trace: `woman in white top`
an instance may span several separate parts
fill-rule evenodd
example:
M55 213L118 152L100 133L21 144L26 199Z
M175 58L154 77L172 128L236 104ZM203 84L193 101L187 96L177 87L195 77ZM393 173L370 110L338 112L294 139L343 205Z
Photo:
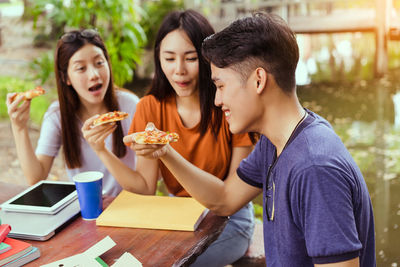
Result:
M30 102L19 95L13 100L15 93L7 94L7 106L17 150L17 154L25 176L31 185L47 177L51 168L53 161L61 146L63 146L63 153L69 178L71 179L74 174L84 171L100 171L104 173L103 184L103 193L115 196L121 191L121 187L100 160L82 135L81 130L84 121L95 115L117 110L124 111L129 114L129 118L123 121L99 126L105 130L106 134L97 136L113 154L133 170L135 166L135 157L134 152L126 148L122 141L123 136L127 134L138 100L137 96L128 92L120 91L113 86L113 82L108 53L100 36L95 30L86 29L81 31L72 31L63 35L58 42L55 54L55 73L59 100L51 104L44 117L38 145L35 152L29 139L27 123L29 118Z

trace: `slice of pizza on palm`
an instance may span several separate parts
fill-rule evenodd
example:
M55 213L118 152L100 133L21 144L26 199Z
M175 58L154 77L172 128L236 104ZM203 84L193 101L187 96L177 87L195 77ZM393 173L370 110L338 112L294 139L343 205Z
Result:
M168 132L162 131L157 129L152 122L149 122L146 127L145 131L141 132L137 132L132 135L133 141L138 144L167 144L172 142L176 142L179 140L179 136L177 133L173 132Z

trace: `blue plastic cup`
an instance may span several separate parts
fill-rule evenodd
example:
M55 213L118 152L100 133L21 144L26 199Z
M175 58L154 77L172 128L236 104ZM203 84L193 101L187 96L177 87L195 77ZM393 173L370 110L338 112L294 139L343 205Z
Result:
M101 214L103 209L102 194L102 183L103 173L95 171L88 171L77 174L72 178L76 186L81 212L82 218L85 220L94 220Z

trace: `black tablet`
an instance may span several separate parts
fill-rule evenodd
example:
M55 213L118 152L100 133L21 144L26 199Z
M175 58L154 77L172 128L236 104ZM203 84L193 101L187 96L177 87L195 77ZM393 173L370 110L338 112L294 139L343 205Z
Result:
M56 213L72 201L76 199L77 195L75 185L73 182L57 181L52 181L42 180L14 197L5 202L1 206L1 208L6 211L25 212L37 213L54 214Z

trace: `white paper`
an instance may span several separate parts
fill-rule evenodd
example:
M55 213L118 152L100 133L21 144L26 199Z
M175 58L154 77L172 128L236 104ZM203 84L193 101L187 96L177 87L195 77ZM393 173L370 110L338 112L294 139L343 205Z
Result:
M88 258L85 254L81 253L83 254L79 254L69 257L63 259L55 262L49 263L51 264L42 265L42 267L57 267L61 266L66 267L102 267L102 265L93 258Z
M61 260L48 264L41 266L44 267L58 267L62 264L65 267L92 267L103 266L94 259L98 257L103 254L111 248L117 244L108 236L102 240L98 242L84 252L70 257L65 258Z
M82 254L84 254L89 258L96 258L103 254L110 249L116 245L116 243L108 236L105 237L105 238L94 245L88 249Z
M139 260L136 259L131 253L127 252L126 252L110 267L124 267L128 266L135 267L142 267L142 265Z

